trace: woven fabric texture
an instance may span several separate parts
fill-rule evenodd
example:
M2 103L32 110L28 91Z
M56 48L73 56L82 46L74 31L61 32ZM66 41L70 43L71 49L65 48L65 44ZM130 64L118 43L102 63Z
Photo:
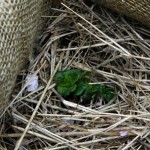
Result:
M101 4L107 7L115 10L118 11L118 12L130 17L139 21L143 24L148 25L146 26L150 26L150 0L93 0L93 2L95 2L99 4Z
M9 100L9 99L13 89L17 75L20 70L27 61L32 51L32 48L35 38L39 32L40 31L42 26L42 22L41 15L46 15L50 10L51 3L49 2L52 0L1 0L0 3L0 58L0 115L8 104Z

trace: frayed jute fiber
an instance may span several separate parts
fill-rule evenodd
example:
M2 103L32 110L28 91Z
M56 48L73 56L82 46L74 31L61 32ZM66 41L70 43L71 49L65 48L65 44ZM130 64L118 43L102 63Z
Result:
M116 10L116 11L125 15L131 17L136 20L140 21L141 23L146 25L149 26L150 26L150 0L93 0L93 2L95 2L99 4L101 4L109 8Z
M35 38L41 29L43 24L42 23L41 15L46 15L50 10L51 3L50 0L6 0L1 0L0 5L0 34L1 38L0 39L0 114L1 114L8 103L11 94L18 72L24 65L27 61L32 51L32 49Z

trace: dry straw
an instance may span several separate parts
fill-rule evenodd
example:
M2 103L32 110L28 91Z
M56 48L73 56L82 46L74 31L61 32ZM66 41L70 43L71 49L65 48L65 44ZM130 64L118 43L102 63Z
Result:
M126 19L119 15L114 14L103 8L96 9L93 5L87 5L81 1L70 0L69 2L62 3L62 8L53 8L53 13L49 16L42 16L49 19L49 25L46 31L42 34L41 39L42 46L37 53L34 58L32 66L25 72L20 72L21 82L19 78L13 93L13 101L11 104L12 121L8 131L4 133L6 127L2 125L0 137L3 137L0 143L2 149L13 147L13 149L24 148L22 149L53 150L67 149L84 150L99 150L112 149L121 150L134 149L138 150L149 149L150 137L149 138L150 131L149 127L150 123L150 93L149 88L150 81L149 76L150 60L149 56L150 42L150 31L145 27L140 25L136 22ZM55 89L56 84L53 81L53 77L58 70L72 69L74 68L91 71L92 75L92 84L101 83L115 88L117 97L113 101L107 102L100 98L96 104L92 102L88 105L82 105L68 99L64 99ZM38 75L39 79L39 85L38 89L32 92L28 92L25 83L25 79L28 74Z

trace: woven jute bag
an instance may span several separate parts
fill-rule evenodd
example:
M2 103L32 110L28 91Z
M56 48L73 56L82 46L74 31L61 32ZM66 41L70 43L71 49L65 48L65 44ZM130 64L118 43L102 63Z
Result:
M27 61L32 51L33 44L35 40L35 38L43 26L44 25L41 18L41 15L45 15L50 12L51 0L0 0L0 114L1 114L9 103L9 99L13 89L16 79L18 73Z
M94 0L92 1L98 3L96 4L101 4L105 6L114 10L118 11L118 12L130 17L131 17L136 20L140 21L141 23L146 25L149 26L150 26L150 0Z

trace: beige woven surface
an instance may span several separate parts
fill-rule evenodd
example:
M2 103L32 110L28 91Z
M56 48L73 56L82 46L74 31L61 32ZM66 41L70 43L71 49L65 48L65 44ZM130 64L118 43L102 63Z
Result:
M40 16L44 13L48 13L50 9L50 0L1 0L0 5L0 115L4 109L7 104L8 106L8 101L14 85L18 72L23 66L27 60L29 56L32 51L32 47L35 37L35 33L39 33L39 29L42 25L41 17Z
M131 17L137 20L146 25L150 26L150 0L92 0L95 2L99 4L103 4L105 6L115 10L121 13Z

